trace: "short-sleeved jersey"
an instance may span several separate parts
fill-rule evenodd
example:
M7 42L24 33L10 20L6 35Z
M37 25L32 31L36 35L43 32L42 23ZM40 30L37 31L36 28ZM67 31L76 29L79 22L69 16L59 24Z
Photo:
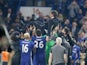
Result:
M36 47L36 52L32 55L34 55L34 60L33 61L34 65L46 65L45 54L46 41L47 40L43 37L33 37L34 39L33 38L35 49Z
M34 43L32 41L24 40L20 42L21 52L21 64L20 65L24 64L23 63L23 62L28 64L29 65L30 65L31 61L31 52L34 46ZM26 65L25 63L24 65Z
M45 53L46 41L44 37L36 37L35 41L34 39L34 44L36 47L36 54L40 55Z
M74 61L78 59L79 61L80 57L80 47L76 45L74 45L72 51L72 60L74 60Z

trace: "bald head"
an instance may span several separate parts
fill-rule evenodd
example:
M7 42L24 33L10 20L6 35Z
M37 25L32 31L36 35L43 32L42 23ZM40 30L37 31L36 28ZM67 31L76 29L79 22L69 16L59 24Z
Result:
M56 40L56 44L61 45L62 42L62 38L61 37L57 37Z

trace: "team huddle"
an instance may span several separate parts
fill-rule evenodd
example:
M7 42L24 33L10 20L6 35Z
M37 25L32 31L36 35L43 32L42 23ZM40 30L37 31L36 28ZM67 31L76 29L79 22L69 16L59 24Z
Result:
M57 37L55 42L52 42L55 44L50 44L52 45L52 49L50 45L50 49L49 48L47 53L46 54L45 48L46 50L47 42L47 38L49 37L43 36L42 37L41 30L39 29L36 30L36 35L31 38L29 33L25 33L24 35L24 39L20 41L21 54L20 65L52 65L50 64L55 65L65 65L66 64L67 65L68 61L67 62L68 58L67 57L68 53L66 49L66 48L61 45L62 43L62 38L61 37ZM75 44L73 47L72 52L72 56L71 54L72 60L72 65L78 65L77 62L78 59L79 61L80 57L80 47L79 46ZM47 56L45 55L48 53L48 58L50 59L46 59Z

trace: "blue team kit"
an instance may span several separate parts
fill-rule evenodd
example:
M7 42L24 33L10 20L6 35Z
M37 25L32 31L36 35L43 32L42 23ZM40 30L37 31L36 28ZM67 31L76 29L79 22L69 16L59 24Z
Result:
M20 42L21 52L21 58L20 65L31 65L31 52L34 47L34 43L32 41L28 41L24 40Z

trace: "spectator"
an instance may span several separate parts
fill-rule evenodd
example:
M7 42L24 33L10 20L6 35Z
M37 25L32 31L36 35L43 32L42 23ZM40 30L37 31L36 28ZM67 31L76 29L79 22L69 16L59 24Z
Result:
M87 40L87 36L85 32L84 31L80 31L79 34L78 40L77 41L79 45L83 44L83 42Z
M74 22L72 24L71 33L72 31L72 36L76 39L77 38L79 29L78 30L77 24L78 23Z
M9 8L7 14L7 18L13 17L12 16L12 12L11 8Z
M60 22L63 22L63 15L60 13L59 12L58 18Z
M87 32L87 18L84 18L82 21L82 25L81 30L85 32L86 34Z
M50 21L50 17L51 16L48 15L44 16L45 26L46 31L47 29L47 34L48 32L47 28L48 30L49 19Z
M35 15L35 19L36 21L39 17L40 10L38 9L33 9L33 14Z
M69 19L66 19L64 23L63 28L66 27L70 29L71 29L72 25L71 27L71 23Z
M79 9L79 12L77 14L78 23L79 25L79 21L83 18L83 13L82 9Z
M80 22L81 28L83 26L84 22L87 18L87 17L83 17L80 21L79 24Z
M65 65L67 62L67 54L66 50L62 45L61 47L62 40L59 36L57 39L56 37L56 45L51 48L51 50L49 60L49 65L51 65L52 62L52 65ZM55 52L56 52L56 53L55 54Z
M9 53L6 48L4 48L1 54L2 56L2 65L8 65L10 55L9 54Z
M80 8L76 1L73 1L68 7L69 12L69 16L71 20L76 17L76 15L79 11Z
M28 16L25 21L24 23L27 25L30 25L30 20L32 19Z
M83 12L83 14L84 16L87 10L87 1L85 0L84 5L81 7Z

